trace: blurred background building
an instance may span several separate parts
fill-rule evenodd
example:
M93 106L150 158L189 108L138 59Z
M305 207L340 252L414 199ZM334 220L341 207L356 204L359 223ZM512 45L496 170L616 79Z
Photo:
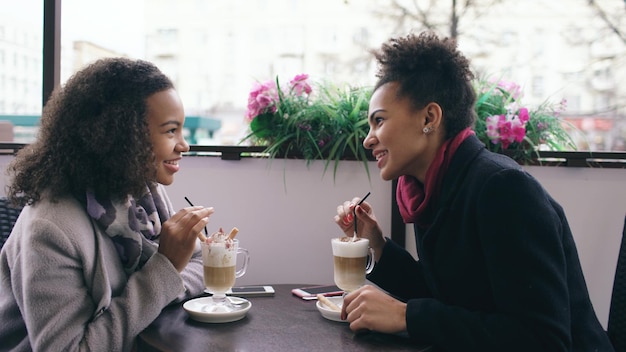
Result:
M525 104L533 105L564 100L566 108L563 117L579 130L573 134L581 150L623 150L626 137L626 87L618 83L626 81L626 3L622 0L524 0L476 0L465 6L456 1L362 0L249 0L245 1L159 0L62 0L62 82L87 63L104 56L126 56L146 59L155 63L173 79L185 105L187 115L209 117L219 120L222 126L214 133L197 136L197 144L226 145L237 144L246 133L245 112L248 93L254 82L278 79L287 83L295 74L306 73L315 81L360 86L374 84L376 67L370 52L391 37L428 29L457 39L461 49L471 61L476 74L516 82L523 87ZM0 16L0 115L37 115L41 113L41 86L42 0L0 1L4 8ZM29 138L28 134L16 133L16 138Z

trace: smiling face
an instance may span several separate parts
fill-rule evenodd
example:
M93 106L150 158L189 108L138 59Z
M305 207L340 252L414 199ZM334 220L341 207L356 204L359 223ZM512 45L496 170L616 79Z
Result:
M172 183L174 179L174 175L179 169L179 162L182 157L182 153L189 151L189 144L185 141L182 130L185 118L183 106L181 101L177 93L173 88L150 95L147 100L147 121L154 154L156 159L157 179L156 181L164 185L168 185Z
M411 175L424 182L426 172L434 157L438 148L443 142L442 132L440 128L441 110L437 104L429 103L422 109L414 110L408 98L397 98L398 83L390 82L379 87L372 95L369 106L369 132L363 143L365 149L371 149L377 160L377 165L380 170L381 179L392 180L404 175ZM424 127L431 127L431 131L427 133L423 132Z

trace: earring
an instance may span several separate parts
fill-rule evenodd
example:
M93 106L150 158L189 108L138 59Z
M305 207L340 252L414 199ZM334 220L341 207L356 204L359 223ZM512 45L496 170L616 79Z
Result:
M431 128L427 126L428 127L424 127L423 129L423 133L428 134L433 130Z

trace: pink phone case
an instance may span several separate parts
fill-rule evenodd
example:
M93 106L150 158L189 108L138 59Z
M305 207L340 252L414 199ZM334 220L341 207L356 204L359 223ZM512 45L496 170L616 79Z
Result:
M334 285L317 285L315 286L310 286L292 289L292 293L297 296L303 299L308 300L313 300L317 299L317 294L321 294L327 297L334 296L340 296L345 292Z

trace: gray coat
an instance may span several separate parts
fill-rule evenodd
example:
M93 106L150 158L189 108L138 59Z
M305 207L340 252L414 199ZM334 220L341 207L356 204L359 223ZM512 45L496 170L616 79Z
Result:
M201 253L199 243L188 267L180 275L167 258L157 252L140 270L127 277L112 241L90 218L79 202L72 198L65 198L54 204L44 199L35 205L25 207L0 255L0 350L27 351L31 350L70 351L127 351L132 349L136 336L156 318L164 307L173 302L201 294L204 288ZM169 200L161 186L160 190L173 214Z

